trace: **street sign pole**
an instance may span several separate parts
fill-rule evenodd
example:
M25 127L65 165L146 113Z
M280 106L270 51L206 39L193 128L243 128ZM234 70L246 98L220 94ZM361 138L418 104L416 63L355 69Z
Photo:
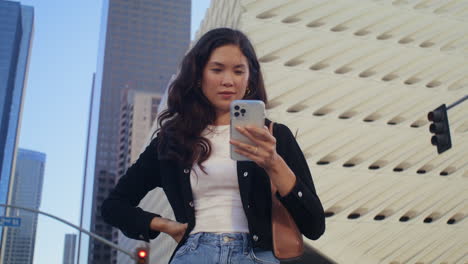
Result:
M10 217L0 216L0 226L11 227L15 227L13 228L20 227L21 225L21 218L19 217Z
M118 245L111 242L100 236L86 230L73 224L66 220L60 218L51 214L40 211L35 209L24 207L14 205L4 204L0 204L0 208L1 207L13 208L41 214L54 219L65 224L74 228L105 244L106 245L110 246L110 247L118 250L127 255L133 260L137 260L133 253L119 247Z

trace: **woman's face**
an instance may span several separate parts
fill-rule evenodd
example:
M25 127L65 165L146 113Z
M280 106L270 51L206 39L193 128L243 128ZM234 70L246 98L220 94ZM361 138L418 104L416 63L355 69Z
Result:
M218 115L228 113L230 104L233 100L238 100L244 97L248 83L249 77L249 70L247 58L242 53L238 46L234 45L226 45L217 48L212 52L203 71L202 86L202 92L216 109Z

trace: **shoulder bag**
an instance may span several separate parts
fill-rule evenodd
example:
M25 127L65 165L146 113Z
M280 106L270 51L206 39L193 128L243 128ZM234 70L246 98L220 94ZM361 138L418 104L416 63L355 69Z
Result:
M273 252L276 258L277 258L281 261L296 260L300 258L303 254L304 250L303 237L290 213L279 200L276 195L277 189L271 182L272 206L271 214L272 224L272 236ZM273 122L271 122L269 126L270 133L273 135Z

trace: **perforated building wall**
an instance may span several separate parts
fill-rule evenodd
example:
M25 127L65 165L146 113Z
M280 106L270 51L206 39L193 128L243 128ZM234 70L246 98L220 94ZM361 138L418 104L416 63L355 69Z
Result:
M306 241L309 245L338 263L468 263L468 101L448 110L453 148L438 156L435 147L431 145L426 114L443 103L447 105L468 94L468 1L454 0L441 1L421 0L392 1L388 0L301 0L291 1L269 0L215 0L212 4L201 26L198 36L212 28L223 26L238 28L245 32L253 42L262 65L269 97L268 114L271 119L286 124L295 132L311 169L317 189L327 214L327 232L317 241Z

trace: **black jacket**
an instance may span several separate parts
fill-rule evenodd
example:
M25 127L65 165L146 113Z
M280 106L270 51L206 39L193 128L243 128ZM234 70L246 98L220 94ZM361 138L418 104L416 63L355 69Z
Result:
M173 210L177 221L183 223L188 223L188 228L179 246L183 244L196 223L190 179L190 168L180 167L176 161L159 160L157 151L158 137L156 137L119 181L102 206L102 216L106 222L118 228L129 238L148 241L157 237L160 233L150 229L150 222L157 214L145 211L137 206L142 198L150 191L157 187L162 187ZM280 197L279 193L276 194L284 205L290 212L302 233L309 239L318 239L325 231L325 220L323 208L316 192L308 166L301 150L289 128L284 125L276 123L274 127L274 134L277 140L277 151L297 177L296 184L288 195ZM247 219L253 246L271 250L272 246L271 233L271 194L269 178L265 171L253 162L247 161L243 162L237 161L237 172L241 199Z

